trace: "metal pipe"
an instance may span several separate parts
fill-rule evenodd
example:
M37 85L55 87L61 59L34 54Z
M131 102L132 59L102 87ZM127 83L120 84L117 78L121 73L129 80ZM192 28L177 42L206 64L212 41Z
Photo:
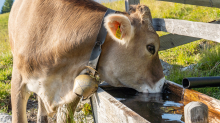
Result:
M182 83L183 87L188 89L189 88L194 88L209 87L216 87L220 86L220 77L193 77L189 78L184 78L182 81Z

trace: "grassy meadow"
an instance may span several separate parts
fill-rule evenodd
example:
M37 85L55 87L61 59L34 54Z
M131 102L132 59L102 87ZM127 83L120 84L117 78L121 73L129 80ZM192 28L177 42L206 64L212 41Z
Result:
M0 112L7 112L8 108L9 101L10 95L10 84L12 69L12 55L10 49L8 33L8 21L9 13L5 13L7 14L0 14Z
M169 76L166 76L166 79L176 82L180 84L184 77L192 77L215 76L220 76L220 44L207 40L201 39L201 40L190 43L177 47L163 51L159 52L160 59L164 60L170 64L174 65ZM176 3L164 2L153 0L141 0L141 4L147 5L151 10L153 18L167 18L180 19L201 22L209 22L220 18L220 9L207 7L180 4ZM12 68L12 55L10 51L9 41L8 36L8 31L7 27L8 23L8 19L9 13L5 14L1 14L0 17L0 112L7 112L10 95L10 84ZM218 99L220 99L220 87L215 87L213 88L206 88L194 89L196 90ZM124 2L123 0L110 3L101 3L108 7L120 11L125 11ZM180 68L188 66L194 64L193 70L180 71ZM159 32L157 33L161 36L169 33Z

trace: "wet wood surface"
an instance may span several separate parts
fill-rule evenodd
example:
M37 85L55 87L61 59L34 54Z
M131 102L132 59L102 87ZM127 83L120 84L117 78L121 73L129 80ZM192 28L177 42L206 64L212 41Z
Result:
M171 92L171 93L175 93L174 94L180 97L182 97L183 93L183 87L180 85L170 81L166 81L164 85L164 88Z
M218 100L209 96L206 95L202 93L200 93L194 90L189 89L185 89L184 94L183 101L184 105L185 105L192 101L198 101L203 103L207 105L209 109L210 115L210 116L215 117L215 118L219 123L220 119L220 100ZM211 116L214 115L215 115L216 113L216 116ZM219 117L216 117L217 116Z
M95 123L151 123L145 119L135 112L133 111L129 108L116 99L102 89L100 87L97 92L91 98L93 112Z
M193 101L196 101L201 102L207 105L209 109L209 123L220 123L220 100L218 100L202 93L196 91L191 89L185 89L180 85L170 81L167 81L165 85L168 86L165 88L167 88L173 93L179 96L181 95L182 100L181 103L183 103L185 105ZM182 91L182 95L181 93Z
M184 116L185 122L190 123L208 123L208 107L203 103L194 101L189 103L184 107Z

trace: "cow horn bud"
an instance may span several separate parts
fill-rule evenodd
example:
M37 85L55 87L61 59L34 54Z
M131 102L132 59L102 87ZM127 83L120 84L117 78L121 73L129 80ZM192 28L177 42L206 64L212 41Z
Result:
M136 11L141 19L142 24L148 27L147 28L147 29L152 32L156 32L155 31L152 25L152 18L150 10L147 6L143 5L140 5L136 6Z
M88 75L80 75L76 77L74 81L74 85L73 92L79 96L81 97L82 95L84 100L85 99L86 99L92 95L98 88L98 82L96 82L96 80L90 76Z

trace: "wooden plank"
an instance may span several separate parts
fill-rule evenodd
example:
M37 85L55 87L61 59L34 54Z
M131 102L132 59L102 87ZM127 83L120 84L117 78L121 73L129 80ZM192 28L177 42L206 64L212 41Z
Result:
M169 49L174 47L189 43L197 40L199 40L202 38L197 38L186 36L174 34L170 34L162 36L160 38L160 49L159 49L160 51L163 50ZM211 22L208 23L219 24L220 24L220 21L219 20L215 20Z
M130 109L120 102L100 88L99 88L97 92L91 98L92 105L93 109L93 113L95 121L95 123L151 123L145 119Z
M129 5L135 5L140 3L140 0L129 0Z
M179 3L188 4L195 5L204 6L211 7L215 7L220 8L220 1L218 0L157 0L160 1L165 1Z
M209 123L220 123L220 115L216 113L213 113L211 110L210 112L209 110L208 115L209 119L208 117ZM186 105L191 102L192 102L192 100L188 100L184 99L185 100L181 102L185 105Z
M129 0L125 0L125 9L127 13L129 10Z
M169 92L170 90L170 92L175 94L176 95L180 97L182 97L183 93L183 89L184 91L183 86L180 85L170 81L166 80L166 82L164 84L164 88L168 89Z
M189 89L185 89L184 94L184 98L183 96L184 101L198 101L203 103L207 105L210 111L217 114L220 114L220 100L218 100L209 96L206 95L202 93L198 92L194 90Z
M203 103L207 105L210 111L214 112L212 113L220 114L220 100L218 100L216 99L199 92L198 92L194 90L188 89L184 89L183 86L170 81L166 80L164 87L167 88L172 92L170 93L174 93L178 96L181 96L183 100L184 105L185 105L192 101L198 101Z
M125 0L125 8L127 13L129 10L129 6L132 5L139 4L140 2L140 0Z
M216 99L199 92L189 89L185 89L184 92L183 100L183 104L185 105L192 101L198 101L203 103L207 105L209 109L209 123L220 123L220 100L218 100Z
M172 48L185 44L195 41L200 39L201 38L197 38L185 36L174 34L170 34L162 36L160 38L160 46L159 51L168 49Z
M194 101L189 103L184 107L184 118L186 123L208 123L208 107L203 103Z
M220 123L220 100L218 100L214 98L210 97L206 95L190 89L184 89L183 86L170 81L166 80L165 84L165 88L166 88L172 92L170 93L175 93L176 95L181 97L182 101L181 102L185 105L186 105L192 101L198 101L203 103L207 105L209 109L209 115L208 113L209 119L209 123Z
M184 20L170 19L164 19L156 18L154 19L153 20L153 25L155 30L158 31L163 31L168 32L174 34L182 35L191 37L200 38L201 38L218 42L220 43L220 24L207 23L197 22L188 21Z

